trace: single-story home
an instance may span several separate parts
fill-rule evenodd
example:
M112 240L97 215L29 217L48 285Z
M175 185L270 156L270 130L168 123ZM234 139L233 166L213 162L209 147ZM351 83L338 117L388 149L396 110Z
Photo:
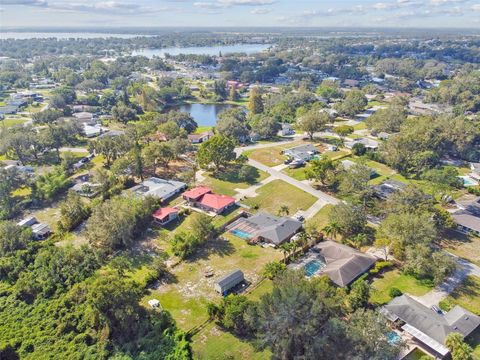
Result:
M386 305L382 308L381 312L398 328L409 334L425 347L428 352L435 355L440 358L444 358L449 354L449 350L445 345L445 340L450 333L456 332L461 334L466 337L476 330L480 325L480 317L465 309L457 305L447 313L441 314L425 306L407 295L403 295L393 299Z
M314 247L314 251L318 251L319 258L324 264L324 266L319 273L327 275L335 284L341 287L347 286L360 276L371 268L377 260L374 256L367 254L361 252L348 246L329 240L319 243Z
M31 226L33 235L36 240L44 240L50 236L52 232L49 226L49 225L42 223L38 223Z
M177 194L183 191L188 185L179 181L172 180L168 180L152 177L147 179L140 184L130 189L133 194L144 197L147 196L153 196L165 201L171 198Z
M343 85L349 87L354 88L352 87L357 87L359 85L359 81L354 79L346 79L343 81Z
M408 185L404 183L396 180L390 179L386 180L380 184L373 187L375 195L379 198L383 200L386 200L394 193L402 190Z
M346 141L345 143L345 147L349 148L347 149L352 149L356 144L360 143L364 145L366 149L375 151L376 150L377 150L379 145L378 141L372 139L366 138L360 138L350 141Z
M204 142L210 139L214 134L212 131L204 131L204 132L197 134L189 134L188 136L188 140L193 144L199 144Z
M84 123L83 126L83 132L85 135L85 137L90 138L96 137L102 134L103 130L101 125L100 124L94 125L90 125L86 123Z
M94 116L94 114L92 113L83 111L83 112L74 113L72 116L79 122L82 123L91 124L95 123Z
M317 148L312 144L304 144L306 145L301 145L290 148L283 151L283 154L295 160L309 161L313 159L314 157L318 152Z
M457 226L457 231L467 234L471 234L476 236L480 236L480 197L477 197L472 200L468 198L466 200L458 199L456 202L459 210L451 214L453 219Z
M349 170L350 169L354 166L358 164L360 164L353 161L346 159L345 160L341 160L340 162L345 170ZM377 174L376 170L370 167L368 167L370 170L370 176L373 177Z
M218 194L214 194L210 188L205 186L201 186L188 190L183 193L183 198L191 205L197 207L206 211L210 211L219 214L223 212L234 205L236 202L235 198L229 196Z
M227 295L230 290L241 283L245 280L243 272L238 269L228 274L217 280L214 286L215 290L219 293L223 295Z
M302 227L302 222L288 217L279 217L271 215L265 212L259 212L251 217L241 217L228 226L229 232L236 236L254 243L261 242L266 242L277 246L291 239Z
M178 219L179 211L177 208L171 207L166 207L156 210L152 215L155 223L162 226L167 224L174 220Z

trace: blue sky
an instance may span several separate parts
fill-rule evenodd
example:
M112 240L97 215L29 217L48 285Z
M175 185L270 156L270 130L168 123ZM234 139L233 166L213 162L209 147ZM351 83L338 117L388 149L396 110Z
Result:
M80 27L159 26L311 26L326 27L330 26L353 27L433 27L480 28L480 0L382 0L378 1L330 0L96 0L0 0L0 23L2 27L63 26Z

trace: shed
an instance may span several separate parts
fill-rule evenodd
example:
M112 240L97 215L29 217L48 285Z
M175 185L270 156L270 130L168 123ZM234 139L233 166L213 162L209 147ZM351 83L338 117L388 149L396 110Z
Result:
M39 223L32 226L32 232L36 240L43 240L49 237L51 233L51 231L50 227L47 224Z
M216 291L222 295L226 295L231 289L245 280L243 272L238 269L226 275L218 280L217 281L214 286Z
M36 218L32 216L23 219L17 223L17 226L24 227L29 227L37 223L38 222Z

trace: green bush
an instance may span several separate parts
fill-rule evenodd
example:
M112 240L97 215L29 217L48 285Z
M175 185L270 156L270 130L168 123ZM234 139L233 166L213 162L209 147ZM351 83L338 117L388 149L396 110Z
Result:
M379 273L380 271L393 265L392 262L388 261L378 261L377 263L376 261L374 268L373 267L370 271L370 274L375 275Z
M389 296L393 298L396 297L401 296L403 294L401 290L397 288L393 287L389 290Z

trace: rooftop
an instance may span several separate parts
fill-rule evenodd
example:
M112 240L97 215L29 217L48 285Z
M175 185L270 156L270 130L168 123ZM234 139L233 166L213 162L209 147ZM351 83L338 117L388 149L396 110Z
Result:
M235 203L235 198L225 195L209 193L207 193L202 196L199 203L210 208L217 210L223 209L225 207Z
M166 207L165 208L161 208L155 211L152 215L155 219L162 220L163 220L173 213L177 213L180 211L176 208Z
M186 198L193 199L191 200L196 200L200 198L202 196L212 191L211 188L204 186L199 186L194 188L193 188L184 192L183 195Z
M130 189L130 191L137 195L142 196L146 196L151 195L163 199L170 197L175 193L180 191L187 186L183 182L172 180L166 180L154 177L152 177L147 179L140 184Z
M369 269L376 261L376 258L370 255L365 254L350 247L333 241L325 241L316 245L325 261L326 265L322 270L322 273L326 274L336 284L343 287L349 284L359 276Z

